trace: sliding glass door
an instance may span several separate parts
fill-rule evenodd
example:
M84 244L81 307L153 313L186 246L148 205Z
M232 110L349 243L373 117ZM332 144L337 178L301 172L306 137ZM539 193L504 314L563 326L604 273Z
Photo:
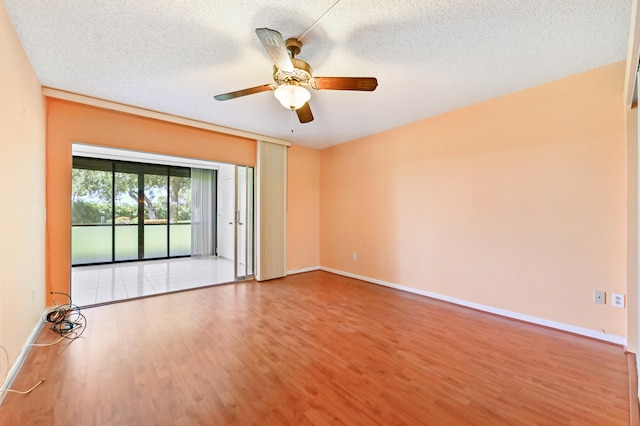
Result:
M72 176L72 265L90 264L187 256L191 253L191 181L189 168L116 161L81 157L74 157Z
M169 177L169 252L171 256L187 256L191 254L191 240L192 236L191 213L191 191L192 191L190 174L188 169L181 169L173 168Z
M235 174L236 188L236 197L235 239L235 271L236 279L242 279L255 275L254 266L254 168L245 166L236 166Z
M192 168L73 156L72 177L72 266L189 256L219 256L234 261L234 278L243 279L255 275L254 167L218 164L218 168Z

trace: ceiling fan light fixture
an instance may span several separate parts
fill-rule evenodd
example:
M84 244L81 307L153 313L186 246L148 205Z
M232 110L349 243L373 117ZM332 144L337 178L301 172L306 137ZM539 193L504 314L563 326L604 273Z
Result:
M286 84L283 84L277 87L274 92L274 95L283 106L288 109L298 109L305 105L309 100L311 96L308 90L301 86L295 83L290 83Z
M315 120L308 102L311 96L309 88L316 90L369 91L375 90L378 84L376 77L313 77L311 66L306 62L295 58L300 51L302 44L300 40L317 24L319 19L301 36L285 40L278 31L267 28L257 28L256 33L266 51L273 63L273 83L263 85L213 96L216 101L223 101L266 91L274 91L274 95L283 106L291 112L295 110L300 123L308 123ZM337 0L331 7L332 8L341 0Z

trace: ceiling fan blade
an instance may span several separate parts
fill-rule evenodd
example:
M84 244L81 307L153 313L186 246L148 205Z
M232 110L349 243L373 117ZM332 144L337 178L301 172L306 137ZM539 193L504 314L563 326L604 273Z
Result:
M257 28L255 31L270 57L277 68L285 72L294 72L294 67L288 53L285 42L281 34L277 31L266 28Z
M307 123L313 121L314 118L312 113L308 102L301 107L296 110L297 115L299 119L300 123Z
M266 84L264 85L255 87L241 90L227 93L214 96L214 100L215 99L219 101L223 101L240 97L256 93L273 90L276 86L273 84Z
M371 91L375 90L378 84L376 78L372 77L313 77L310 81L310 85L313 89L320 90L344 90L367 91Z

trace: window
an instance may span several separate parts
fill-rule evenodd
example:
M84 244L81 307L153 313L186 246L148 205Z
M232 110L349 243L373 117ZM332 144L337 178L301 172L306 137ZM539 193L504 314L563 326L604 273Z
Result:
M191 252L191 172L190 168L80 157L73 157L72 184L72 264L74 265L183 256L189 256Z

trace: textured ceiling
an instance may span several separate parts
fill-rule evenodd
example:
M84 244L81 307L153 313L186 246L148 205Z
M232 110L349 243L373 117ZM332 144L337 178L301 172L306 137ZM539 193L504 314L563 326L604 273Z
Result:
M304 125L294 121L291 134L291 113L282 107L269 91L222 102L214 101L214 95L272 82L272 64L254 31L258 26L279 30L285 38L302 35L336 0L274 0L266 3L253 0L93 0L3 0L7 10L42 85L54 88L292 141L300 145L321 148L357 138L621 60L626 57L632 0L341 0L302 40L304 44L298 58L310 63L316 76L376 76L380 85L375 92L312 91L311 106L316 120Z

